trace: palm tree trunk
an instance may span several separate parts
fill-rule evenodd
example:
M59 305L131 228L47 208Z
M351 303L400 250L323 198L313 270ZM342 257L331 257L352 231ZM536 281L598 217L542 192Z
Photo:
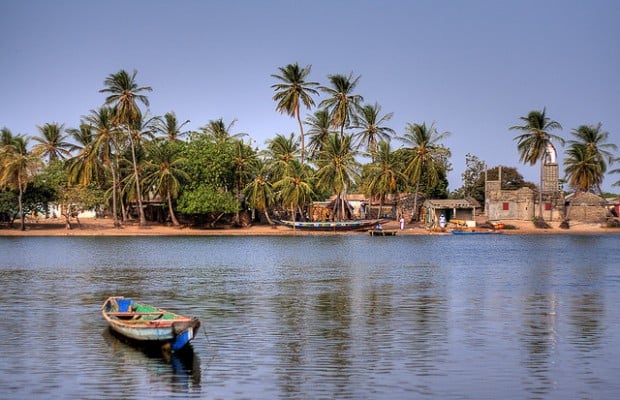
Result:
M113 183L112 192L112 200L113 216L113 220L114 228L119 229L120 227L117 210L117 179L115 170L114 166L111 166L111 171Z
M137 199L138 203L139 219L139 225L142 226L146 225L146 221L144 212L142 204L142 198L140 182L137 162L134 142L132 134L131 129L129 129L129 135L131 147L134 173Z
M299 104L297 104L296 111L296 115L298 122L300 130L301 151L301 162L302 166L304 165L305 149L305 145L303 127L302 120L301 122L300 115Z
M417 207L417 201L419 189L419 180L416 184L416 188L414 194L413 213L413 220L415 217L415 221L419 221L419 217Z
M172 202L170 193L168 191L167 195L167 199L169 211L171 218L171 219L173 226L179 226L180 224L177 219L174 212L172 205Z
M270 217L266 208L264 209L263 210L265 217L270 225L274 225L274 224Z
M19 188L18 199L19 214L21 219L21 223L20 230L25 231L25 217L23 209L23 204L22 200L23 196L23 191L21 182L21 178L18 178L18 184Z

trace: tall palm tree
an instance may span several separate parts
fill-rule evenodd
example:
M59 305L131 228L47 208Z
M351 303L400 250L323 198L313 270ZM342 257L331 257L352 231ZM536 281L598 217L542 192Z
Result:
M324 145L323 149L319 154L317 162L318 169L315 175L317 182L317 186L331 191L336 194L336 200L334 213L338 221L342 221L345 216L344 207L344 197L347 191L359 176L359 164L354 157L358 154L352 144L352 139L351 135L346 135L342 136L336 133L328 138Z
M540 162L539 208L539 218L543 220L542 210L543 168L548 149L553 146L553 140L563 145L565 140L560 137L549 132L556 129L562 129L561 124L556 121L550 119L546 114L546 107L542 111L536 110L531 111L525 116L519 118L524 124L513 126L509 129L524 132L514 138L517 142L520 159L524 164L528 163L533 166L538 162Z
M245 186L244 191L249 205L255 209L263 212L269 224L274 225L269 215L268 210L274 202L275 192L274 194L273 186L267 178L265 173L262 171L253 180Z
M0 169L0 188L13 188L18 190L18 202L19 212L21 219L21 230L25 230L25 215L23 207L23 195L26 190L28 184L34 177L43 164L38 154L28 150L28 139L21 135L11 136L11 143L3 146L0 150L0 158L1 162ZM6 132L7 137L2 139L8 139L10 131Z
M596 186L600 190L600 186L604 175L601 170L601 166L600 159L585 146L581 144L574 144L568 148L566 153L567 157L564 161L565 167L565 172L567 176L569 186L578 191L588 192Z
M89 114L84 118L85 122L93 128L96 139L91 152L90 151L85 154L86 158L84 168L88 169L100 162L108 169L112 178L112 188L111 192L112 204L113 222L115 228L120 228L121 225L118 218L118 207L117 202L119 190L120 174L120 164L121 154L124 149L124 141L121 132L114 123L114 110L109 107L102 107L96 110L91 110Z
M422 124L408 123L405 128L405 133L401 138L406 147L403 149L405 166L404 173L412 184L415 185L414 200L414 218L418 218L417 201L421 181L423 176L426 177L426 182L427 186L432 186L436 185L440 178L442 171L445 165L445 159L450 156L450 151L440 143L444 139L451 134L447 132L438 133L434 122L428 128L424 121Z
M359 146L363 145L371 156L373 160L378 149L377 146L380 141L389 141L395 133L393 129L382 125L392 119L393 113L388 113L380 117L381 107L377 102L373 105L368 104L360 107L358 115L355 116L353 128L360 130L356 135L359 141Z
M155 118L154 129L156 133L159 133L169 141L177 141L188 132L182 131L183 127L188 124L191 120L187 120L182 123L179 122L174 112L169 112L164 114L163 118Z
M142 113L136 101L140 102L147 107L149 103L147 96L140 94L147 91L152 91L152 88L147 86L140 87L136 82L135 78L138 72L135 69L131 75L124 70L121 70L114 74L110 74L104 81L105 88L100 90L101 93L109 93L105 101L105 105L113 105L114 113L114 123L120 126L124 126L127 131L131 149L133 166L135 189L137 198L139 215L139 222L140 226L144 226L146 221L142 204L142 196L140 182L140 178L136 154L137 140L139 140L139 136L134 134L135 127L142 125Z
M352 117L359 107L359 105L363 100L362 96L353 93L361 77L353 78L353 73L350 73L349 76L339 74L333 75L328 75L328 79L332 87L322 86L318 88L329 96L319 104L319 108L326 108L329 112L332 126L339 128L341 137L344 137L344 129L350 122Z
M596 187L599 193L602 193L601 186L604 176L607 171L608 164L614 163L614 153L611 151L617 151L618 147L614 144L607 142L610 133L602 130L602 123L596 125L582 125L577 128L572 130L571 134L576 138L567 142L571 147L572 153L581 153L581 151L572 148L579 147L583 147L587 154L583 154L584 157L594 159L598 165L598 169L600 177L596 179L597 182ZM571 162L575 160L571 156Z
M187 160L181 156L182 152L181 147L173 141L150 141L145 147L148 156L144 170L143 182L146 187L153 188L155 192L165 198L167 203L171 221L174 226L180 225L174 212L173 201L177 199L180 191L181 181L189 179L187 173L182 169Z
M305 81L311 70L311 65L302 68L296 63L289 64L284 67L279 67L280 75L272 74L271 76L282 82L271 86L275 92L272 100L277 101L276 110L280 112L296 118L298 122L300 131L301 149L301 163L304 164L305 150L305 144L302 120L300 114L301 103L305 108L309 109L315 105L312 95L318 95L318 91L313 88L318 86L318 82L309 82Z
M314 159L323 148L323 144L331 134L335 133L331 129L331 123L328 111L326 110L318 110L312 115L306 118L305 122L310 128L307 133L310 138L309 144L308 146L310 154L310 158Z
M67 135L63 134L64 124L52 123L45 123L43 126L36 126L42 136L34 136L32 139L38 143L33 147L33 151L41 155L42 158L47 157L48 162L63 160L70 156L71 143L65 141Z
M375 160L370 164L368 174L368 180L364 190L369 197L378 196L380 200L380 209L379 214L381 215L384 202L387 195L397 193L399 184L405 182L406 178L402 171L401 163L396 153L391 150L390 143L386 141L380 141L377 145L377 150L375 154Z

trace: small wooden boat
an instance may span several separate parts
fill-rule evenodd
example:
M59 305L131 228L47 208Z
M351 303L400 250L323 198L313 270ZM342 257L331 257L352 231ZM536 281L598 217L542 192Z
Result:
M174 352L182 349L194 338L200 326L200 322L197 318L179 315L162 309L139 303L121 296L108 298L104 303L101 310L103 316L113 331L131 340L144 345L159 345Z
M371 236L395 236L397 232L396 230L392 230L374 229L370 229L372 230L368 230L368 232L370 235Z
M289 228L306 230L325 231L345 231L365 229L378 224L382 222L382 220L359 220L332 222L289 221L283 220L276 221L276 222Z

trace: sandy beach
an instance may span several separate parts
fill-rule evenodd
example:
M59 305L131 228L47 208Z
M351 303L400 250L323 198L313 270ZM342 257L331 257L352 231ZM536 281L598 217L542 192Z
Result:
M15 222L13 227L0 227L0 236L205 236L214 235L237 236L312 235L353 235L366 234L366 231L349 231L336 233L329 231L309 231L295 230L282 226L255 225L247 228L221 228L213 229L193 227L176 227L157 224L149 224L142 228L136 223L130 223L118 229L114 229L113 222L109 219L90 219L81 219L79 226L74 220L70 230L66 229L63 219L43 219L36 222L27 222L25 231L20 230L19 220ZM505 220L505 224L516 228L501 231L506 234L620 234L620 229L607 228L600 224L572 223L569 229L563 229L559 227L559 222L550 222L550 229L537 229L531 221ZM400 230L397 221L390 221L382 226L387 230L396 230L398 235L437 235L448 234L451 232L432 232L417 224L407 224L404 229Z

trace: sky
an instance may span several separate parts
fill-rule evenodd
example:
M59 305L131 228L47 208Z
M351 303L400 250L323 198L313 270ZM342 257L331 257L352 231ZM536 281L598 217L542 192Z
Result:
M62 123L67 128L78 127L81 117L104 104L104 78L120 70L137 71L137 84L151 87L149 113L153 116L173 111L180 121L191 120L186 128L195 130L220 117L228 124L236 120L231 133L246 132L260 149L277 134L299 133L296 120L275 110L272 86L279 67L292 63L312 67L308 79L327 86L329 74L361 76L356 91L367 104L380 103L383 113L394 113L387 125L402 136L408 123L434 123L439 132L451 132L444 144L452 151L449 191L459 189L467 153L475 155L490 167L501 165L515 167L528 181L539 182L539 167L521 164L512 126L522 124L518 118L545 107L548 116L564 128L553 132L568 140L577 126L602 123L603 130L610 132L609 143L620 144L620 2L615 0L432 1L382 0L247 1L237 0L121 0L93 1L71 0L0 0L0 127L7 127L15 134L38 135L37 126L50 122ZM620 192L612 183L620 180L620 174L606 176L603 190ZM564 148L558 147L561 176ZM394 140L393 149L403 145Z

